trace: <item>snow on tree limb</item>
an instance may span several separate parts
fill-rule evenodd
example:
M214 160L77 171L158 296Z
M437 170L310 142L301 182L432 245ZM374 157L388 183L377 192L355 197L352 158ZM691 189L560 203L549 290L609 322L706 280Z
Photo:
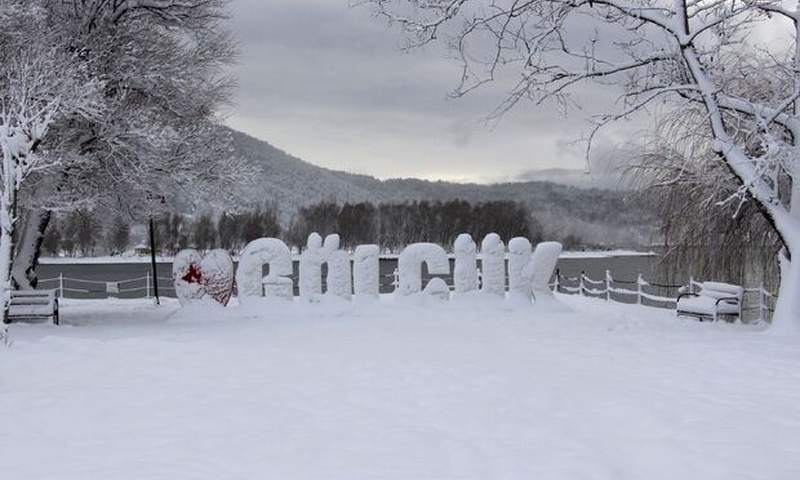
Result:
M800 257L800 55L800 11L779 0L645 0L636 2L621 0L462 0L368 0L359 2L407 32L415 46L446 37L453 52L462 61L461 78L455 93L458 97L499 78L501 73L514 75L516 80L494 114L501 115L524 99L539 103L549 100L563 106L571 102L570 91L588 80L616 85L622 92L616 103L608 106L604 113L591 119L594 126L590 141L599 128L621 119L629 118L658 101L677 111L692 110L701 105L705 116L702 132L714 141L707 142L719 162L731 171L740 188L734 200L754 199L785 245L788 258ZM747 34L757 22L788 22L793 29L783 46L791 46L791 54L785 55L779 43L755 46ZM773 65L780 79L771 90L758 83L759 74L747 77L748 69L736 65L760 50ZM780 303L775 319L791 319L800 331L800 299ZM790 292L800 288L791 278L800 278L800 273L786 273L784 285ZM782 174L791 180L789 189L781 189L775 179ZM793 271L800 269L799 261L783 262Z

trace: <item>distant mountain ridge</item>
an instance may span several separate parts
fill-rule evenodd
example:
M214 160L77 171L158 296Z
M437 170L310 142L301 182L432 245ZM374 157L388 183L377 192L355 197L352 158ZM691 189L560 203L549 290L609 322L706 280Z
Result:
M647 241L641 236L649 234L650 213L640 205L630 200L626 192L592 188L586 189L543 181L489 184L466 184L415 179L400 179L380 180L370 176L332 170L317 166L287 153L264 141L231 129L235 152L250 162L257 172L248 203L272 202L278 207L282 220L286 223L299 208L323 201L329 201L342 204L363 202L382 203L395 203L411 201L444 201L458 199L474 202L497 200L513 200L525 203L548 230L562 232L573 229L583 237L596 236L611 244L620 245L635 245Z

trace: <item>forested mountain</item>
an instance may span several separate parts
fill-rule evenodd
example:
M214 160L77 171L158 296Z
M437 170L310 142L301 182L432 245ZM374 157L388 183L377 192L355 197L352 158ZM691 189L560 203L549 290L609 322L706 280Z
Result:
M546 233L562 236L574 234L599 244L638 245L650 242L651 213L642 205L630 199L629 192L594 189L585 189L548 182L528 182L492 184L465 184L414 179L394 179L381 181L373 177L322 168L288 154L266 142L237 131L232 131L235 151L254 165L258 173L251 191L242 202L247 205L273 203L278 209L282 223L288 223L296 212L302 207L321 202L352 203L364 202L381 203L397 203L409 201L462 199L471 202L485 202L495 200L512 200L526 204L544 227Z

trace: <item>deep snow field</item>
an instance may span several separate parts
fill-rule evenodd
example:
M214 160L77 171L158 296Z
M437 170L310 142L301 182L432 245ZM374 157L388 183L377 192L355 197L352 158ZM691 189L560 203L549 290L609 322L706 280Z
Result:
M0 479L38 479L209 479L458 479L763 480L800 478L800 339L774 336L756 326L702 323L676 318L671 311L559 296L574 311L559 313L529 307L512 309L500 302L468 301L418 306L383 298L380 304L265 305L258 308L204 306L181 310L173 300L157 308L146 300L62 301L62 325L11 325L12 347L0 349Z

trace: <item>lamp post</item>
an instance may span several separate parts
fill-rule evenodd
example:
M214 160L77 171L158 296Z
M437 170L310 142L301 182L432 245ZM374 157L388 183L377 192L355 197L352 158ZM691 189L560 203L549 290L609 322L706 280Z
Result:
M156 305L160 305L160 300L158 290L158 279L156 259L155 233L154 224L154 218L152 206L151 207L149 221L149 234L151 257L151 264L153 280L153 288ZM157 195L149 194L149 199L158 199L162 205L167 201L163 195Z
M151 256L151 261L153 281L153 285L155 300L156 305L160 305L160 302L158 290L158 279L156 259L155 240L154 225L154 221L151 213L149 220L149 233Z

